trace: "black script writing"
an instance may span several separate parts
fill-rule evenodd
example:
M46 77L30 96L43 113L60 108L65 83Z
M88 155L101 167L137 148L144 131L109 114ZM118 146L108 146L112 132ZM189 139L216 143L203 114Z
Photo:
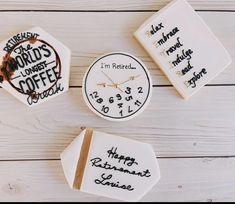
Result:
M207 74L207 72L205 68L204 68L198 73L194 72L193 75L193 77L188 81L189 85L191 85L192 88L195 88L197 86L196 82L205 75Z
M190 49L189 48L186 52L183 48L182 53L181 55L177 54L177 57L175 61L172 61L172 63L175 67L176 66L186 59L189 60L192 58L193 51Z
M109 181L112 179L112 174L106 175L104 172L101 176L101 179L95 179L95 183L98 184L105 186L107 186L121 189L131 191L135 190L134 189L131 185L126 185L122 184L121 185L119 181L115 182L111 181L113 182Z
M138 164L135 160L135 158L132 158L128 156L121 155L117 153L117 146L116 148L112 147L111 149L107 151L108 155L108 157L113 159L117 159L119 163L122 162L124 163L122 164L125 164L129 166L132 166L134 164L138 165Z
M28 51L33 49L30 44L26 44L28 45L25 47L23 45L19 45L21 46L15 48L14 51L15 53L20 54L21 54Z
M60 85L62 84L57 85L56 83L56 85L52 87L47 90L42 92L43 93L35 93L35 94L32 92L27 99L28 104L31 105L34 103L38 103L39 99L49 98L47 97L52 96L58 93L63 91L64 89L65 88Z
M163 24L161 23L156 26L152 25L151 28L150 32L152 36L153 35L157 33L157 32L163 28L164 28Z
M148 169L144 171L138 171L125 169L121 167L120 168L110 164L107 162L103 162L103 160L101 158L97 157L95 158L94 158L90 160L92 164L92 166L99 168L101 168L107 170L112 170L117 171L128 174L133 175L139 176L142 177L150 177L151 175L149 170Z
M177 43L169 48L170 49L166 50L166 53L168 56L179 48L183 46L183 44L181 44L179 36L177 39Z
M190 60L188 60L188 65L181 71L182 73L182 75L184 75L190 71L193 67L190 62Z
M164 33L162 33L162 40L161 38L158 42L159 45L163 45L165 43L172 37L177 33L179 32L178 26L177 28L176 26L173 30L166 34Z

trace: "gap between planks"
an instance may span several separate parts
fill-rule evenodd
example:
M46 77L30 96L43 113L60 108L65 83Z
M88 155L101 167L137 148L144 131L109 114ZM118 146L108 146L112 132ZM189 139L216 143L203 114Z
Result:
M235 86L235 84L207 84L204 86L209 87L221 87L225 86L226 87L230 87ZM151 87L155 88L168 87L173 87L173 85L154 85ZM82 88L82 86L69 86L69 88ZM1 89L2 89L1 85L0 88Z
M156 159L160 160L164 159L162 160L171 159L224 159L235 158L235 155L231 155L227 156L191 156L179 157L181 156L177 157L156 157ZM61 159L56 158L52 159L54 158L50 159L12 159L4 160L0 160L0 162L33 162L50 161L60 161Z
M160 10L142 10L136 9L138 10L0 10L0 12L41 12L39 13L43 12L48 13L52 12L57 13L97 13L114 12L120 13L125 12L133 12L131 13L138 12L157 12ZM194 10L197 12L214 12L227 13L227 12L231 13L235 12L235 10L216 10L210 9L212 10L206 9L207 10L199 9Z

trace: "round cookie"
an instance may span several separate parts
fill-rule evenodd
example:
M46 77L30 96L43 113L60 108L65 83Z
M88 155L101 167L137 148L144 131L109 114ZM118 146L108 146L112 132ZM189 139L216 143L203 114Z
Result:
M116 121L124 121L132 119L141 113L147 106L150 100L152 92L152 83L150 75L144 64L137 58L127 53L119 52L113 52L100 57L88 68L83 80L83 98L90 109L96 114L107 120Z

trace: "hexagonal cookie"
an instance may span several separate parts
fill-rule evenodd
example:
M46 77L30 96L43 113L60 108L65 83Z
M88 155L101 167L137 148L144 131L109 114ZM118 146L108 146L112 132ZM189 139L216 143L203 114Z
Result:
M151 145L125 138L91 130L93 129L86 129L65 149L61 155L61 160L64 172L69 185L73 189L78 189L81 191L98 195L126 201L138 201L160 180L160 169L154 152Z
M22 102L31 107L46 101L68 90L69 86L70 61L71 53L67 47L39 27L33 27L31 29L18 33L4 41L0 45L0 85L6 90Z

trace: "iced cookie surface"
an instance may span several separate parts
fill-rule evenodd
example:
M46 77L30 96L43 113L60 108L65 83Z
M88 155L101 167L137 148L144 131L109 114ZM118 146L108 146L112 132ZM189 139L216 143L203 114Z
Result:
M160 180L160 172L157 160L152 148L150 145L121 137L96 131L89 130L85 130L71 143L61 155L61 160L67 180L71 188L78 189L84 192L126 201L138 201Z
M134 34L137 39L163 71L171 82L182 96L187 99L195 93L202 87L210 81L227 67L231 63L231 59L228 53L216 37L201 18L185 0L175 0L147 20Z
M17 33L6 40L0 43L0 59L2 59L0 67L0 85L6 90L22 102L31 107L46 101L68 90L69 84L70 62L70 50L60 42L40 28L38 27L33 27L31 29Z
M132 119L140 114L148 105L150 101L152 92L152 83L150 75L147 68L145 66L139 59L130 54L122 52L113 52L100 57L90 66L85 75L83 81L83 97L85 102L92 111L99 116L105 119L113 121L124 121Z

